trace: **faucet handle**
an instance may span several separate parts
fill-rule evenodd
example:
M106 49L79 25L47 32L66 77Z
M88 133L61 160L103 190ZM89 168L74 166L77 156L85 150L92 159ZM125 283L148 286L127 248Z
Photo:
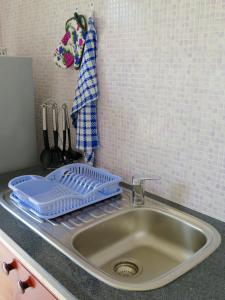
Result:
M133 176L132 179L132 185L138 185L142 184L146 181L155 180L159 180L162 178L160 177L155 175L151 175L148 177L143 177Z
M133 176L132 179L132 193L133 205L135 206L139 206L144 205L144 188L143 186L145 181L155 180L159 180L162 179L158 176L152 175L148 177L141 177Z

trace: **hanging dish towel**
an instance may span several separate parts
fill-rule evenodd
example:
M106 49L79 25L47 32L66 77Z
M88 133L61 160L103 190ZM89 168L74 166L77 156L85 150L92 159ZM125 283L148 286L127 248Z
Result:
M72 19L67 23L66 28L66 32L61 40L60 44L59 45L56 49L54 53L54 61L56 64L58 66L65 69L74 66L75 69L79 69L81 63L84 46L86 34L86 31L79 25L75 19Z
M94 25L94 21L91 16L88 20L88 27L82 61L76 90L75 91L75 97L73 103L71 116L72 118L74 127L77 128L76 144L76 148L82 150L84 153L85 162L93 166L94 160L94 151L98 146L97 122L96 103L98 96L97 76L96 71L96 54L97 36L96 31Z

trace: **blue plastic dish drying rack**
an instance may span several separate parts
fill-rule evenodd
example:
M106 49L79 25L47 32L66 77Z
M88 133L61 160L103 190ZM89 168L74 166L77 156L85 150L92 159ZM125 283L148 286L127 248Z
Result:
M10 198L23 208L30 211L39 217L45 219L51 219L56 217L81 208L106 199L121 193L122 189L119 185L121 178L110 173L102 169L92 167L84 164L76 163L64 166L52 172L45 177L33 175L27 175L16 177L7 184L12 191Z

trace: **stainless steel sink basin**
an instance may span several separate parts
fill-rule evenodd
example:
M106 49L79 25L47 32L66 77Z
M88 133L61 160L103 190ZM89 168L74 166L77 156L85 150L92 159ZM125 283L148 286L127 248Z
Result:
M128 282L142 283L154 279L163 274L178 266L190 258L205 245L207 240L205 235L201 231L178 219L176 219L161 212L145 208L138 208L120 214L87 229L81 232L74 237L73 242L74 249L94 265L112 276L119 275L118 280ZM131 262L130 273L129 266L120 273L115 270L121 264L121 271L123 264ZM133 271L132 264L137 265ZM105 237L100 240L99 237ZM133 275L136 275L134 280Z
M198 219L152 199L146 198L145 207L133 208L130 203L130 194L127 190L122 198L117 197L56 219L47 222L38 219L29 213L23 211L14 205L9 198L7 193L2 197L1 204L12 213L65 254L78 265L97 278L114 287L129 290L146 290L160 287L172 281L194 267L212 253L220 245L220 235L212 226Z

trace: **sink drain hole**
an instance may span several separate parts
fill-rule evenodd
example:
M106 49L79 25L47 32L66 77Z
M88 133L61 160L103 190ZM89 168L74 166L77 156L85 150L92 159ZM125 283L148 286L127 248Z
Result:
M115 273L121 276L126 277L131 277L135 275L139 272L139 268L138 265L132 262L128 261L122 261L124 262L119 262L115 264L113 269Z

